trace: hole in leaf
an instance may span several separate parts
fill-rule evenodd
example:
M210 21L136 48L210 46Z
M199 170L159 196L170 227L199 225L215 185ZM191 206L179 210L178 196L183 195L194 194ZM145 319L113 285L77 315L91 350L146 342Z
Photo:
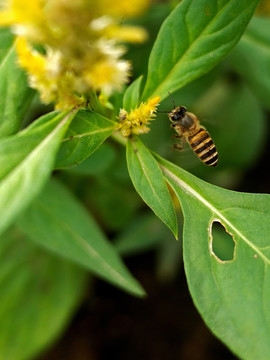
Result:
M234 259L234 255L235 243L234 239L232 235L226 231L225 227L218 221L213 221L212 224L210 233L211 237L211 241L210 246L212 254L215 255L216 258L221 261L230 261Z

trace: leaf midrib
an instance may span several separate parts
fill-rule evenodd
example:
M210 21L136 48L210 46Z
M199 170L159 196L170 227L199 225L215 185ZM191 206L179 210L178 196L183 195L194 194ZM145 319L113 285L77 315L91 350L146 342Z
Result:
M30 161L46 146L58 131L68 120L71 114L72 113L68 113L63 119L53 130L53 131L48 134L25 158L10 171L8 175L4 177L0 183L0 188L3 183L5 183L10 178L14 176Z
M63 139L62 142L70 141L76 138L80 139L81 138L97 134L102 133L109 131L113 131L117 129L118 126L116 124L115 126L103 128L87 132L79 134L69 136L69 137Z
M147 167L146 166L138 151L137 150L136 154L138 158L142 171L145 176L146 179L154 195L161 207L164 211L166 214L168 209L164 206L155 189L152 185L152 184L147 172L143 169ZM133 147L133 151L135 152L135 150ZM165 184L164 184L165 186L167 185ZM162 177L162 174L161 175ZM172 228L173 230L173 227Z
M85 249L88 254L90 253L90 256L98 258L101 263L101 265L104 269L104 270L108 269L109 273L114 273L115 279L118 279L118 283L128 285L128 288L132 288L129 283L124 276L119 273L119 271L115 270L99 253L96 249L94 249L92 245L88 243L86 239L81 235L73 230L71 226L68 225L68 223L58 217L56 217L49 207L45 205L42 201L38 200L36 202L40 208L41 208L61 227L62 227L67 230L67 232L71 234L72 236L76 241L78 243ZM89 269L85 263L80 262L83 266ZM77 263L79 263L73 259L72 260ZM67 258L71 259L71 257ZM108 278L107 275L106 278ZM132 287L134 289L133 285Z
M0 64L0 72L1 70L4 66L5 64L8 60L8 59L15 47L14 42L8 51L7 51L5 56L3 58Z

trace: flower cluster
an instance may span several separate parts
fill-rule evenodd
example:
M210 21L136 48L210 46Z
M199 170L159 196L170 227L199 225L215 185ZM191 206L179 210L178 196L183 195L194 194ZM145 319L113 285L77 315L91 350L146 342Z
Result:
M84 97L91 91L99 91L106 95L110 95L114 91L119 91L127 80L130 73L130 63L120 58L126 50L119 42L143 42L146 38L146 32L139 27L120 25L121 19L135 16L144 10L148 4L148 0L97 0L33 0L29 1L19 0L6 0L5 5L0 12L0 25L6 26L11 25L13 30L18 36L16 44L20 65L28 71L31 86L39 90L43 102L48 103L54 101L56 104L56 108L63 109L80 104L85 101Z
M161 98L157 96L156 98L149 99L147 103L142 102L137 109L132 110L128 113L125 109L121 109L119 115L119 124L120 122L119 129L123 136L129 136L133 133L138 135L141 134L146 133L150 130L148 126L151 120L153 120L156 115L156 108Z

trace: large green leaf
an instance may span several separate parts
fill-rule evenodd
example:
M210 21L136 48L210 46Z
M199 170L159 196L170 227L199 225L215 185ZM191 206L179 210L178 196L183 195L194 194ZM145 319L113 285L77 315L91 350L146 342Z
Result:
M34 91L28 87L25 73L17 64L17 59L12 36L7 29L0 29L0 95L1 93L0 102L0 138L14 133L19 130L20 127L25 114L32 100L34 93Z
M13 45L14 40L14 36L10 31L8 28L0 28L0 40L1 38L0 47L0 62L2 62L10 49Z
M270 238L270 195L240 193L219 188L202 181L178 167L158 157L163 173L179 198L184 215L184 229L183 240L185 268L190 291L194 301L205 321L212 331L236 353L243 359L268 359L270 352L269 332L270 324ZM232 236L235 243L234 256L232 260L224 261L213 251L212 226L213 222L220 222Z
M140 96L140 90L143 77L141 76L131 83L131 84L126 90L123 99L123 108L127 111L129 112L131 109L135 109L138 103Z
M100 176L110 168L112 168L112 165L116 163L117 159L116 151L113 147L105 143L97 149L91 156L76 166L71 167L68 171L75 174L79 175L83 175L88 176L86 175Z
M146 203L154 212L171 230L176 237L178 232L177 222L173 204L167 187L160 170L156 161L150 152L137 137L128 140L127 145L127 152L126 154L127 158L128 170L135 189Z
M270 19L266 17L254 17L250 23L243 37L232 53L230 59L231 64L238 73L245 79L260 101L270 110L270 68L269 64L270 62Z
M60 148L55 167L58 168L63 168L78 164L92 154L104 141L108 137L119 127L117 123L97 113L92 112L88 110L80 110L74 119L69 128Z
M208 71L222 59L232 48L237 43L245 29L259 1L260 0L243 0L239 1L231 0L182 0L179 4L163 23L151 53L148 68L148 75L144 92L143 93L143 100L158 95L163 99L168 95L168 91L173 92Z
M39 126L32 126L16 135L11 136L0 140L0 210L1 214L0 221L0 233L10 225L19 212L28 206L31 201L38 193L47 180L53 167L56 154L63 136L75 112L72 112L60 114L55 116L51 119ZM50 114L44 118L50 118Z
M132 187L126 164L126 158L124 164L123 163L122 154L118 154L117 162L114 165L106 174L103 174L91 179L91 183L88 187L85 193L86 200L106 229L107 229L113 233L120 231L135 216L137 211L142 205L142 201Z
M86 283L86 273L70 263L43 251L22 236L20 232L12 230L1 237L0 242L0 340L0 359L21 360L31 359L58 337L67 325L82 296Z
M148 213L144 215L136 218L130 223L128 223L126 227L119 235L115 240L114 243L118 251L124 256L138 254L136 253L144 252L155 247L168 236L169 231L159 219L152 213Z
M144 291L135 278L133 277L125 266L115 249L105 237L95 222L86 210L64 186L55 181L51 181L37 199L33 202L28 210L19 218L18 223L21 229L33 240L42 246L56 253L61 256L71 260L100 276L104 279L122 288L127 291L140 296L145 295Z

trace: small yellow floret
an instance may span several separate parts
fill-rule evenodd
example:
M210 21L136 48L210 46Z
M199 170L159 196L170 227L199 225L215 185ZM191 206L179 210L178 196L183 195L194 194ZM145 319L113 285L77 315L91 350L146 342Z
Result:
M85 71L84 76L85 80L93 89L98 90L102 89L106 93L111 93L113 89L120 90L122 86L122 84L128 81L128 76L130 72L130 64L126 61L120 60L108 59L104 58L104 60L94 63L91 68Z
M139 43L145 42L148 38L148 34L143 28L134 26L128 26L112 25L103 30L103 34L107 37L111 39L117 39L122 42Z
M20 65L24 68L30 73L35 75L44 73L46 65L46 59L38 52L32 49L29 45L24 37L18 37L16 43L16 49L19 57L19 61Z
M97 4L100 8L101 9L106 9L106 13L111 15L114 16L122 18L123 17L133 17L137 16L147 9L149 5L150 1L148 0L113 0L115 1L109 0L99 0Z
M148 100L147 103L142 102L139 107L132 110L128 113L125 109L120 109L119 117L120 127L119 126L120 131L123 136L129 136L133 133L138 135L141 134L146 133L150 130L147 126L150 122L156 116L155 112L157 107L160 100L159 96Z

